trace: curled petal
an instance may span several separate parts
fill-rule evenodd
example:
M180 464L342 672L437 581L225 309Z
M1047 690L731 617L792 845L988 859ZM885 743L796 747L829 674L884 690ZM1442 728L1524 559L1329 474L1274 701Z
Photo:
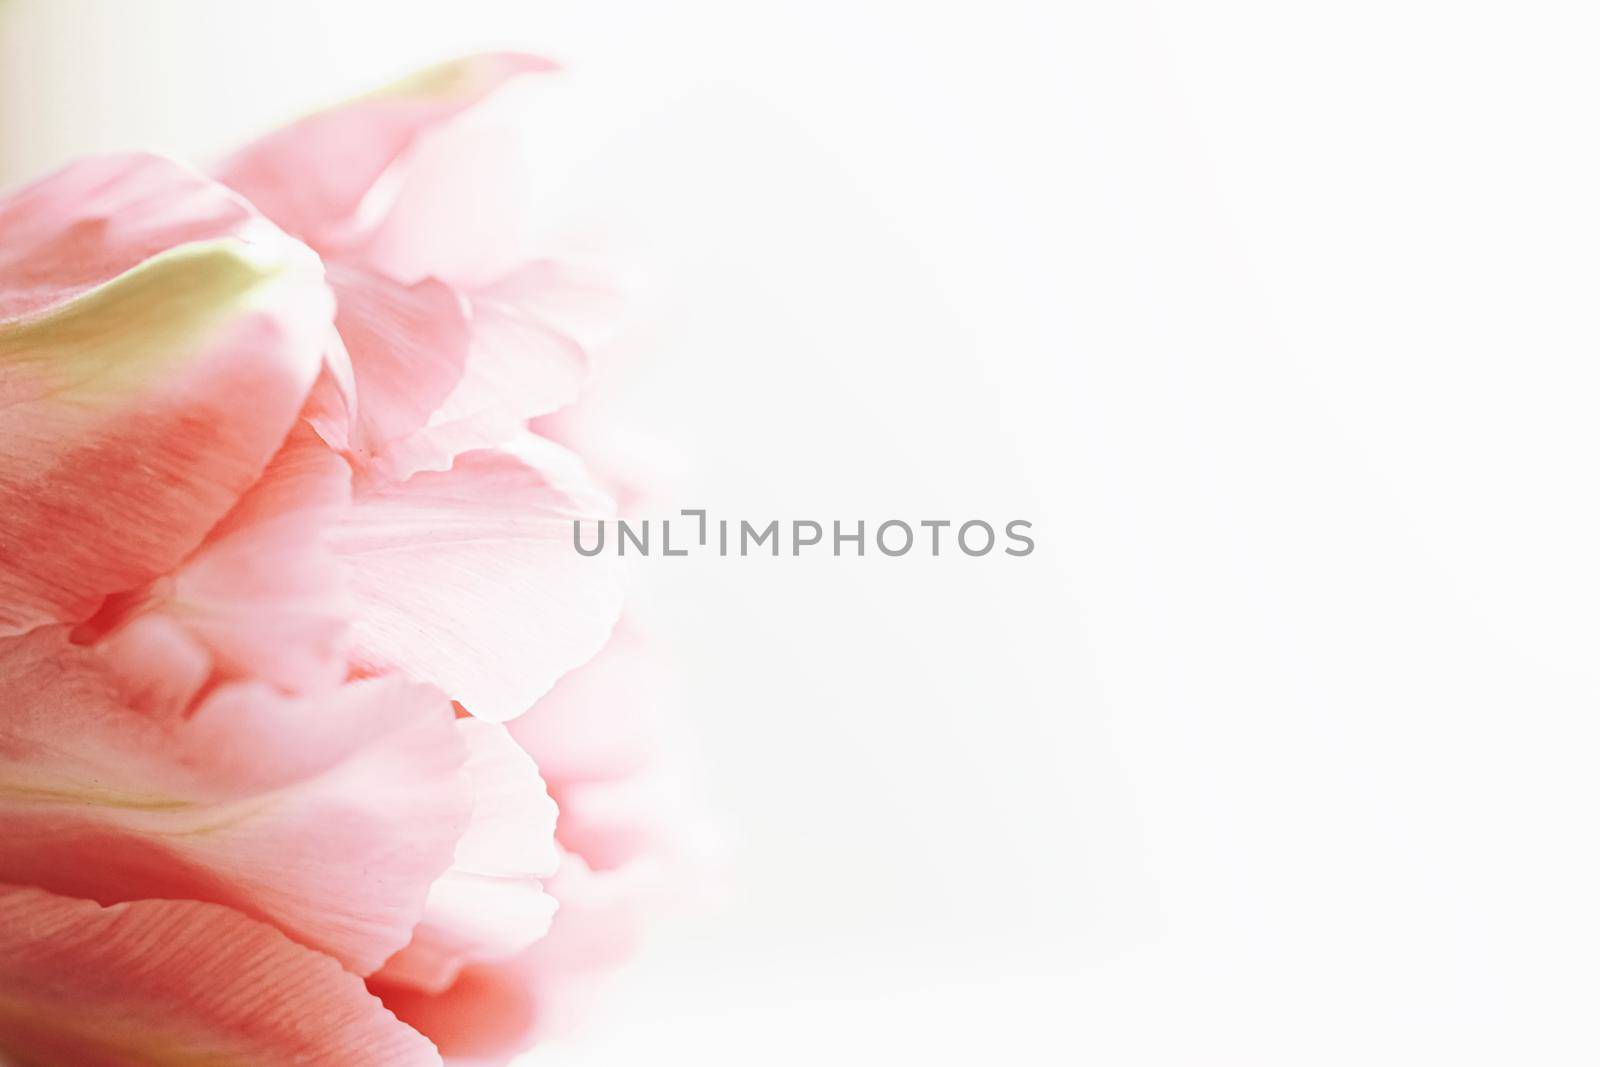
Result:
M184 900L149 900L106 907L29 888L0 885L0 1059L31 1064L71 1064L75 1067L165 1067L172 1064L245 1064L264 1067L435 1067L441 1062L432 1045L396 1018L333 960L291 942L275 930L220 906Z
M588 373L588 353L575 339L553 326L545 308L572 301L571 290L581 285L557 264L536 261L483 288L462 293L431 276L405 285L377 272L343 264L332 264L329 275L339 302L340 351L350 363L352 386L347 396L330 373L320 385L307 417L326 441L368 475L401 482L419 471L447 470L459 454L503 445L521 436L528 420L573 403Z
M378 974L385 981L439 992L450 985L466 963L502 960L513 956L545 934L555 910L555 900L543 891L543 881L554 874L558 861L554 835L557 812L530 757L499 724L464 717L456 722L470 750L466 772L473 789L473 819L457 847L453 867L431 887L425 911L408 947L389 960Z
M370 978L369 986L403 1019L433 1039L447 1058L486 1065L506 1063L533 1043L568 1030L581 1020L608 975L632 954L645 927L664 908L703 888L715 856L701 820L660 765L661 752L671 740L659 713L672 688L665 662L640 626L624 616L606 647L593 659L562 678L529 712L506 726L519 743L533 753L560 808L556 831L561 850L559 869L544 885L560 904L547 934L520 953L507 959L474 959L456 973L435 970L433 983L387 967Z
M520 436L529 418L550 413L575 401L590 369L587 351L574 339L551 324L543 309L546 302L558 300L566 275L555 263L532 263L493 284L466 294L470 313L470 346L459 381L428 418L427 423L391 450L393 472L402 478L421 470L445 470L460 453L501 445Z
M507 725L512 735L534 757L561 812L556 835L561 848L600 873L638 864L653 864L696 879L693 872L704 863L701 821L672 771L679 761L670 757L678 746L667 705L674 690L670 667L656 641L647 637L636 622L624 616L604 648L593 659L563 677L551 691L522 716Z
M556 70L550 61L522 54L495 52L443 63L379 91L308 116L247 146L223 162L215 171L219 180L242 193L274 222L323 249L337 243L352 226L363 200L393 163L401 158L421 134L476 104L514 76Z
M464 717L455 723L468 748L467 774L473 789L474 804L472 822L458 844L455 855L457 868L489 876L509 878L550 876L557 866L554 830L557 813L532 758L515 741L503 725Z
M428 278L406 286L375 272L336 264L329 273L338 302L337 330L352 371L353 389L345 404L319 403L310 414L311 423L331 446L345 453L359 468L369 468L386 477L404 479L414 468L398 470L394 452L425 425L462 379L469 350L468 308L453 288Z
M99 642L98 649L108 677L129 707L159 719L178 719L186 714L213 675L214 664L209 653L178 620L160 613L133 619Z
M107 594L137 587L178 564L257 478L292 424L319 366L333 305L318 261L309 251L256 218L234 235L182 246L156 256L100 285L0 324L0 635L20 633L42 624L87 619ZM118 247L113 268L136 253Z
M64 302L135 267L146 260L180 245L237 234L259 217L240 196L178 162L146 153L85 158L0 199L0 320L18 318Z
M286 698L260 683L233 683L203 694L192 711L153 715L133 709L96 649L72 645L59 627L0 643L0 879L106 903L145 898L186 898L223 904L274 925L305 945L325 951L358 973L370 972L407 941L432 881L450 865L454 844L466 827L470 799L460 772L466 756L448 703L433 691L389 677L353 683L313 696ZM178 639L169 631L155 647L170 650Z
M579 1021L607 977L635 951L642 931L653 914L659 890L642 867L599 873L590 871L579 856L564 856L551 888L562 904L547 935L522 953L505 961L468 964L447 988L436 990L388 982L383 971L369 979L369 986L397 1016L432 1040L448 1061L501 1066L537 1042L567 1032Z
M368 988L400 1019L428 1037L449 1063L469 1063L474 1067L502 1067L536 1041L538 1011L534 986L524 954L508 962L468 965L446 989L435 991L388 983L381 973L368 980Z
M502 722L521 714L565 672L590 658L604 642L620 611L621 593L614 557L581 558L572 546L572 521L605 514L610 503L592 488L572 455L547 442L526 435L513 448L465 453L448 471L419 473L403 483L359 487L352 508L330 532L330 542L341 560L358 609L353 623L356 663L369 671L398 670L447 692L476 716Z

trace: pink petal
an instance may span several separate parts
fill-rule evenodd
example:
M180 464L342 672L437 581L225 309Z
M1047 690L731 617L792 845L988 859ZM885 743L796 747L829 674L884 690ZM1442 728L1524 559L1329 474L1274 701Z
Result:
M589 370L587 353L577 342L548 323L544 308L562 303L565 291L577 284L556 264L536 261L487 287L462 295L438 280L426 278L404 286L376 272L339 264L330 267L330 277L339 300L338 327L353 376L353 399L341 402L336 379L330 376L309 417L329 445L347 454L359 468L390 480L403 480L422 470L447 470L461 453L501 445L520 436L528 420L574 402Z
M663 729L661 710L669 666L660 650L625 617L619 621L605 647L589 661L565 676L525 714L508 724L508 731L535 759L546 781L557 787L588 781L626 779L643 772L659 754Z
M353 372L354 410L337 411L335 420L324 414L313 414L312 423L331 444L347 452L358 466L371 466L388 477L405 477L411 470L395 471L391 452L424 426L461 380L467 362L469 342L467 308L453 289L429 278L405 286L377 273L337 264L329 270L339 307L336 325Z
M396 1017L429 1038L449 1063L470 1064L474 1067L500 1067L533 1044L538 1008L524 955L505 963L469 965L449 987L441 992L430 992L412 987L386 983L380 975L369 979L368 987Z
M667 771L676 761L664 758L674 743L664 705L671 690L670 667L657 642L647 639L627 617L619 622L606 646L591 660L565 676L524 715L507 725L512 735L535 759L561 811L556 834L561 847L597 871L609 871L637 861L686 865L700 819L686 805L680 785Z
M460 772L466 755L447 701L431 691L390 677L355 683L313 697L285 698L257 682L217 687L189 714L150 716L129 707L94 649L69 644L61 628L45 628L0 644L0 871L6 879L104 903L154 897L208 900L271 923L302 943L326 951L357 972L370 972L408 940L430 885L450 864L454 844L466 827L470 799Z
M430 1043L400 1022L333 960L293 943L274 930L219 906L189 901L152 900L102 907L90 901L54 896L36 889L0 886L0 1048L0 1058L20 1063L104 1067L164 1067L171 1064L247 1064L264 1067L437 1067L440 1058Z
M416 432L392 449L394 475L402 478L421 470L447 470L455 457L463 452L500 445L519 436L529 418L551 412L575 401L588 372L588 354L575 340L551 326L541 309L566 284L564 273L554 263L533 263L487 287L467 293L470 310L470 349L459 381Z
M534 755L558 805L557 836L563 849L557 873L544 884L560 905L547 934L522 953L504 960L476 959L455 971L409 972L383 969L368 983L400 1017L433 1039L447 1058L480 1065L503 1064L538 1040L566 1031L582 1018L607 976L632 954L642 931L661 909L704 881L710 866L701 822L662 767L661 752L670 737L660 714L671 687L664 659L639 627L624 617L601 653L570 673L507 730Z
M137 592L113 597L97 616L74 633L78 640L99 639L101 650L125 677L152 662L146 634L159 632L156 616L187 633L205 649L207 665L223 678L260 678L292 693L333 686L346 676L348 606L338 562L321 542L323 527L350 498L350 469L302 422L292 433L259 480L174 573Z
M495 446L513 438L528 420L573 403L589 372L588 348L603 331L595 323L615 321L618 301L610 288L566 265L529 256L541 241L531 221L517 130L478 125L474 113L420 139L393 200L370 236L340 253L401 281L442 280L461 292L471 310L471 350L459 384L422 430L397 449L394 476L404 477L419 470L444 470L463 451Z
M409 945L386 963L378 975L383 981L441 992L454 981L465 963L507 959L545 934L557 905L543 890L543 882L555 872L558 860L554 837L556 810L530 757L499 724L464 717L457 722L470 751L467 770L474 792L472 821L456 850L454 865L431 888L425 911Z
M369 979L369 987L401 1019L431 1039L449 1062L470 1062L476 1067L505 1064L538 1041L567 1032L580 1019L606 978L635 951L640 935L652 912L652 890L631 870L591 873L580 857L566 856L551 886L561 903L548 935L509 961L468 964L445 990L429 990L387 982L382 972Z
M159 719L177 719L185 715L213 674L214 665L210 654L177 619L162 613L135 618L99 642L97 648L116 689L128 706Z
M586 465L604 490L616 501L620 513L628 518L673 511L672 488L683 480L684 461L667 442L625 427L626 418L608 412L604 401L589 394L578 404L530 421L528 428L539 436L552 440L584 457ZM680 535L698 536L693 519L679 519L673 525L675 543L681 543Z
M503 53L479 55L445 63L376 92L314 114L248 145L221 164L216 173L220 180L237 190L280 225L321 248L331 247L348 231L361 204L380 177L403 156L421 134L473 106L515 75L556 70L550 61L527 55Z
M490 287L463 297L441 281L425 277L406 286L372 270L336 263L328 271L339 305L337 321L340 343L331 366L351 368L348 393L333 372L320 383L307 417L330 446L347 455L360 470L390 480L404 480L420 470L446 470L460 453L501 445L520 436L528 419L575 401L588 369L586 353L575 341L547 325L541 314L545 302L559 302L566 275L552 263L533 263Z
M352 421L357 410L355 371L349 352L336 328L328 331L322 369L301 412L301 417L314 427L332 449L342 453L351 452Z
M354 625L356 663L369 671L397 670L442 689L476 716L500 722L520 714L568 670L592 656L604 642L621 608L615 556L581 557L572 546L572 520L605 514L610 503L594 490L570 453L527 435L509 449L464 453L449 471L418 473L402 484L361 486L351 510L329 534L358 605Z
M432 275L467 290L480 289L517 270L545 239L539 207L527 190L537 187L540 166L539 149L529 138L523 94L508 94L420 137L370 230L347 249L365 263L406 281Z
M547 260L530 262L532 249L547 249L552 243L547 210L530 192L548 166L548 148L531 136L532 93L506 93L420 137L361 240L340 248L340 254L405 281L435 276L466 292L481 293L528 269L549 275L556 266ZM559 269L559 278L545 277L539 286L549 294L540 301L540 312L553 326L586 345L615 323L617 306L610 285L580 278L569 264ZM575 251L587 242L559 241L563 248Z
M434 883L424 915L407 946L390 958L372 978L384 984L437 993L449 988L468 964L500 961L524 949L546 933L557 907L555 899L544 891L540 881L500 879L451 870Z
M668 885L668 876L651 864L634 864L613 870L593 871L579 855L566 854L550 889L561 905L549 934L530 949L521 960L526 980L538 1008L529 1038L540 1041L569 1031L579 1025L609 977L637 953L642 937L676 890Z
M639 859L655 859L658 852L667 852L692 828L674 782L656 773L620 780L571 782L551 789L562 813L558 839L564 849L583 858L593 869L611 871Z
M0 322L0 583L0 635L90 616L107 594L142 585L180 562L255 480L286 435L318 369L332 307L320 264L309 251L256 218L238 226L236 235L180 247L145 261L98 288L78 292L93 270L63 275L54 295L78 293L65 302L39 306L40 280L25 269L17 286L0 273L0 290L29 308L27 317ZM109 270L146 251L146 234L136 226L110 225L91 213L103 209L109 189L82 205L86 215L58 220L75 245L95 245ZM175 185L190 189L204 180L164 163ZM156 164L145 163L127 172L144 188ZM25 201L46 197L51 179L17 195ZM211 199L195 194L200 207L233 204L213 188ZM25 257L31 249L7 234L8 254ZM64 175L71 193L82 184L83 171ZM23 236L49 238L39 225L23 225ZM161 216L179 239L194 231ZM48 244L39 251L47 267L53 254ZM71 211L72 205L50 202L52 210ZM213 225L209 214L193 225ZM16 210L13 197L0 210Z
M0 199L0 320L22 317L64 302L135 267L146 260L179 245L237 234L259 216L241 197L182 164L153 155L131 154L83 159Z

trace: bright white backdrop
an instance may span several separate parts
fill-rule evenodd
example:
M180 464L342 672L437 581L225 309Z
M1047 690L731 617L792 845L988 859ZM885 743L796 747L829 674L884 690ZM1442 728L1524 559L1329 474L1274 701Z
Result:
M136 146L203 155L308 107L433 59L480 46L526 46L568 61L569 85L539 97L546 150L528 188L554 239L603 240L647 280L617 380L619 414L677 443L686 463L683 504L751 518L1033 518L1041 549L1029 559L655 560L655 606L683 661L686 711L705 757L699 784L729 831L729 895L663 930L617 985L596 1029L533 1057L536 1062L1182 1064L1592 1063L1598 1055L1595 785L1600 516L1595 485L1600 196L1594 18L1582 3L1214 2L912 4L889 0L348 4L0 0L0 176L14 180L80 151Z

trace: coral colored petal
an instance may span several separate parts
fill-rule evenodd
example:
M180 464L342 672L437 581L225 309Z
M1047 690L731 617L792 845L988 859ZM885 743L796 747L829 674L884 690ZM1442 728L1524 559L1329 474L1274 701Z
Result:
M107 594L138 586L179 563L257 478L291 426L318 369L332 305L319 263L310 252L258 220L248 239L225 238L169 251L63 304L0 325L0 635L20 633L44 623L87 619Z
M0 1061L80 1067L166 1067L177 1063L233 1067L437 1067L441 1060L432 1045L398 1020L333 960L293 943L273 929L218 906L190 901L151 900L105 907L28 888L0 886Z
M259 683L222 685L187 714L151 716L129 707L95 649L69 644L61 628L44 628L0 643L0 879L108 903L139 898L188 898L220 903L277 926L299 942L328 952L356 972L368 973L407 942L433 880L447 869L469 814L470 797L461 770L466 756L448 703L433 691L389 677L354 683L314 696L287 699Z
M468 966L442 993L386 983L380 975L369 979L368 987L400 1020L425 1035L437 1047L447 1063L486 1067L501 1067L534 1043L539 1007L523 955L509 962Z
M397 1016L433 1041L447 1061L486 1067L505 1064L538 1041L567 1032L580 1020L607 977L635 951L642 931L654 913L660 892L651 875L638 868L596 874L577 856L563 856L561 869L550 884L561 903L548 935L509 961L468 964L445 990L430 990L387 982L383 971L369 979L369 987Z
M171 577L166 606L210 649L224 677L259 677L294 693L329 686L343 679L346 670L348 599L342 587L337 560L322 542L322 530L350 500L350 469L303 422L296 427L260 479L209 535L204 545Z
M477 959L454 971L437 966L438 959L411 959L407 970L385 966L368 984L402 1018L436 1042L449 1061L481 1066L505 1063L537 1041L565 1032L580 1022L607 976L631 954L648 922L709 873L702 825L659 760L670 739L658 713L672 688L666 666L648 637L625 616L598 656L562 678L552 691L506 728L536 759L560 810L556 830L562 848L559 869L543 884L560 905L548 932L525 951L506 960ZM436 964L430 973L419 964Z
M401 484L359 487L352 509L329 533L358 604L354 625L356 663L371 671L397 670L442 689L478 717L502 722L522 713L565 672L588 659L602 646L619 612L621 597L615 557L582 557L573 549L572 520L604 515L610 503L593 490L570 453L528 435L512 449L464 453L449 471L420 473Z
M264 213L286 229L323 248L339 240L351 224L365 197L391 165L401 158L421 134L479 102L515 75L554 71L554 63L528 55L501 53L479 55L441 64L387 88L306 117L245 147L217 167L217 178L242 193Z
M451 870L432 886L426 911L409 944L389 960L373 977L386 984L436 993L449 988L468 964L501 961L528 947L547 932L558 905L537 880L495 878Z
M128 706L158 719L177 719L185 716L211 677L214 665L210 654L179 621L161 612L134 618L100 641L96 647L114 687Z

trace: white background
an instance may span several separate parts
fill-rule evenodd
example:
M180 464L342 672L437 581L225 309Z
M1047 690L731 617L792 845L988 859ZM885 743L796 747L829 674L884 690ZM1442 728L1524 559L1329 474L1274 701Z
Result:
M704 756L696 781L727 829L732 856L727 898L665 927L623 977L590 1032L532 1057L547 1064L1579 1064L1599 1059L1595 692L1600 613L1596 294L1600 287L1597 27L1588 4L1423 2L898 3L892 0L381 4L0 1L0 175L15 180L81 151L143 146L204 156L298 111L440 57L486 45L532 47L569 63L568 86L539 96L547 152L529 191L554 234L601 235L648 281L616 380L619 415L676 443L685 463L682 504L748 518L1032 518L1041 548L1031 558L652 560L657 612L682 660L686 712Z

